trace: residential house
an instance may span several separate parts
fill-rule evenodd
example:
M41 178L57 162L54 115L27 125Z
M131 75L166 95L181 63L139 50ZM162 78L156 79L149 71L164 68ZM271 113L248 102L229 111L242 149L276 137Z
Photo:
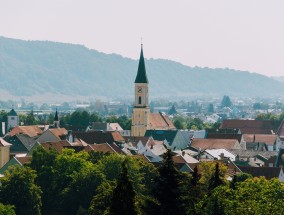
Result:
M235 157L236 157L235 155L224 149L206 149L202 154L200 158L201 158L202 161L203 159L210 160L221 160L228 159L232 161L235 161Z
M230 152L236 156L236 160L235 163L239 164L237 165L252 166L257 166L255 167L264 166L276 166L275 161L276 163L276 158L278 154L278 152L274 151L259 151L253 150L235 149L231 149ZM274 165L272 160L275 160ZM272 165L271 163L272 161Z
M246 149L251 150L262 150L273 151L277 151L280 149L278 148L283 148L283 144L278 135L272 134L245 134L244 133L243 138L246 144Z
M155 140L159 141L163 141L164 144L168 146L167 147L173 150L178 150L187 148L188 144L188 143L184 138L180 130L147 130L144 136L147 137L151 137Z
M10 148L11 144L7 142L2 138L0 138L0 168L2 168L10 159Z
M119 132L115 131L96 131L82 132L78 131L76 132L72 132L74 139L78 138L84 141L88 144L94 144L107 143L112 144L110 143L115 143L120 145L125 143L125 139L123 138Z
M194 149L199 150L203 151L207 149L240 149L242 148L237 139L193 139L191 145L191 147L196 148Z
M247 173L252 175L254 177L260 177L262 176L269 180L270 179L274 178L278 178L279 180L279 181L283 182L284 180L284 176L283 169L279 167L259 167L243 166L239 166L238 164L238 168L244 173Z
M229 120L224 120L221 125L220 128L223 129L240 129L242 134L275 134L279 129L279 127L281 123L280 121L268 120L245 120L235 119L231 119Z
M36 140L36 141L41 143L44 142L51 142L55 141L66 140L68 133L68 131L64 128L52 128L54 129L49 129L43 132Z
M19 157L15 156L10 160L0 169L0 173L1 175L4 174L5 171L11 166L17 165L18 166L23 167L23 166L31 161L32 157L28 156L25 156L21 157L23 156Z

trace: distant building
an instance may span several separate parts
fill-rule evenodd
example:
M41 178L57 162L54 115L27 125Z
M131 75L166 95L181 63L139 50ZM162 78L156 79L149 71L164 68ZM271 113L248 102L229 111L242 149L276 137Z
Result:
M7 130L9 131L10 129L15 127L19 125L19 117L14 109L12 109L8 114Z

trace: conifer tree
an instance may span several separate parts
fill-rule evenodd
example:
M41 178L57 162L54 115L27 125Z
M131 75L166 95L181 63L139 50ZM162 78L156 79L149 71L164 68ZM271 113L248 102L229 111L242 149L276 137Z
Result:
M133 186L132 182L129 178L128 175L128 171L126 166L126 162L125 160L122 164L122 170L115 189L114 188L112 200L110 208L110 214L113 215L135 215L137 214L137 210L135 204L135 199L136 195Z
M192 186L196 186L200 178L200 174L198 172L197 165L196 167L195 165L194 170L192 174L191 184Z
M182 203L180 199L181 195L180 184L181 175L178 170L174 167L174 163L172 158L173 154L171 150L170 149L164 154L163 159L163 163L161 167L159 168L159 172L160 174L156 181L155 196L159 203L158 214L168 215L173 214L183 214L181 210L182 206L181 207Z
M210 191L219 186L223 184L223 182L220 176L219 163L217 162L215 166L215 172L214 174L209 181L209 188L208 188Z

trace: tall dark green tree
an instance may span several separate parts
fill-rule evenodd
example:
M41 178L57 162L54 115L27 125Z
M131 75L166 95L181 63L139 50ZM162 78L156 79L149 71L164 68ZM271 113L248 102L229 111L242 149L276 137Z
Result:
M126 161L125 160L122 164L122 170L115 189L114 188L110 209L110 214L115 215L134 215L138 213L135 203L135 200L136 194L133 187L132 181L129 179L128 172L126 165Z
M212 103L210 103L208 107L207 113L208 112L210 114L214 113L214 107Z
M176 105L172 105L172 106L168 112L169 115L173 115L177 114L177 112L175 106Z
M159 207L157 209L157 213L160 214L166 215L179 214L184 214L182 210L181 193L180 187L181 177L181 173L175 168L173 160L173 154L172 152L169 148L165 154L164 154L163 158L163 162L161 166L159 167L158 172L159 170L159 175L157 179L156 180L156 185L154 194L159 203Z
M198 171L197 165L196 167L195 165L194 170L192 174L191 183L192 186L196 186L201 176L200 175Z
M221 107L231 107L232 105L232 103L229 96L225 95L224 95L221 103Z
M215 167L215 171L214 175L212 175L211 179L209 181L209 185L208 190L210 190L210 191L221 185L225 184L224 183L221 178L219 167L219 163L217 161Z

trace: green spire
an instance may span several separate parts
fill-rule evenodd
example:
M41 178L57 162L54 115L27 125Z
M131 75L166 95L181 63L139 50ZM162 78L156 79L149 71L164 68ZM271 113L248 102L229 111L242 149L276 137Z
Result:
M144 59L143 52L143 46L141 43L141 49L139 62L137 75L135 81L135 83L148 83L148 81L146 71Z

